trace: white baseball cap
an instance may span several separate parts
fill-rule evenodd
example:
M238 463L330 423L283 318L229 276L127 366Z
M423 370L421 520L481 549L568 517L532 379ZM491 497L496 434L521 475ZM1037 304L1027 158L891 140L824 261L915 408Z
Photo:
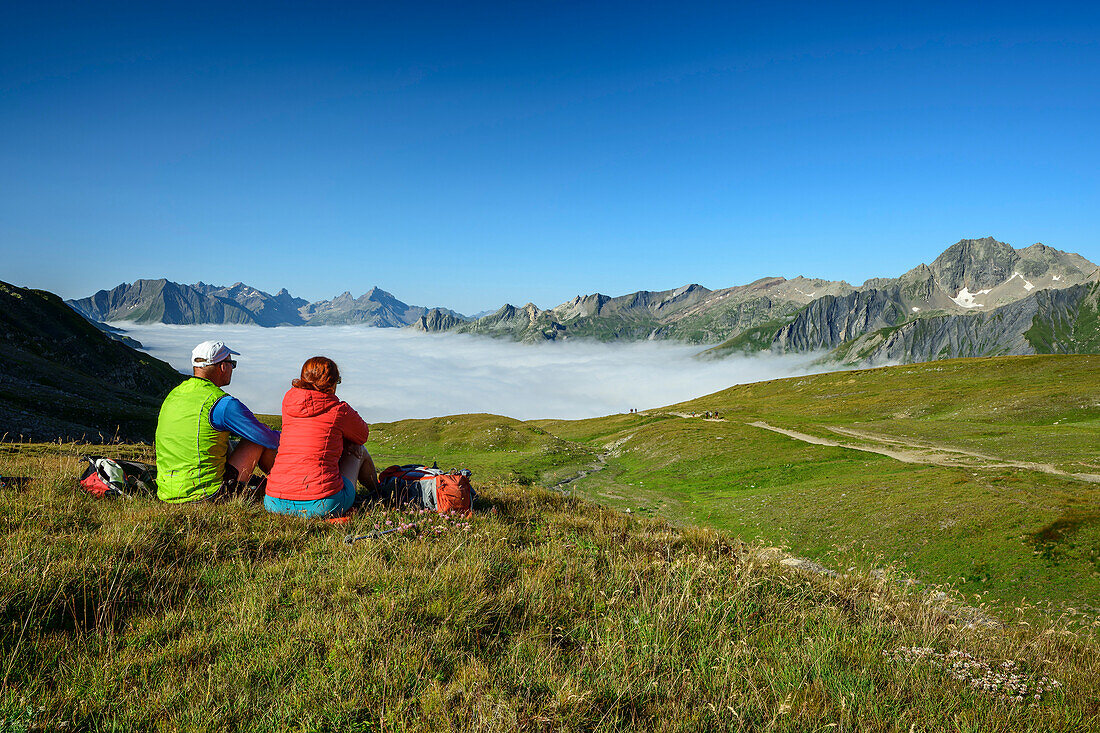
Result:
M209 340L201 343L194 348L192 352L192 366L197 367L211 366L226 360L232 355L239 355L239 353L227 347L222 341L216 340Z

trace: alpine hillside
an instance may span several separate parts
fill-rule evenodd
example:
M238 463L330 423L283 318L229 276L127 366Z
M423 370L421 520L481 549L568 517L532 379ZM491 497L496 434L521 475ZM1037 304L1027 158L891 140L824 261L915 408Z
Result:
M162 398L184 378L167 364L106 335L68 308L58 296L44 291L27 289L0 282L0 358L5 363L0 378L0 434L42 440L73 439L104 440L114 438L151 439Z

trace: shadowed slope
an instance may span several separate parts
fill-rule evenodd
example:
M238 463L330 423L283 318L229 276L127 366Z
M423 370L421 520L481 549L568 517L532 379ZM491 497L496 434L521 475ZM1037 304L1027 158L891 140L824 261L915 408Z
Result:
M60 438L109 438L117 433L124 438L151 438L162 397L184 378L167 364L108 337L49 292L21 288L0 282L0 359L4 360L0 376L0 432L48 441Z

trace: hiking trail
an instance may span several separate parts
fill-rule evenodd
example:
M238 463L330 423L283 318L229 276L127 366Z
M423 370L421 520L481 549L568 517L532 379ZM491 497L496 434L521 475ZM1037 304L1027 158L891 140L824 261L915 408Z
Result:
M561 491L563 487L585 478L606 468L606 459L604 454L596 454L596 462L575 474L559 481L548 488Z
M1050 464L1026 461L1008 460L971 451L874 434L869 432L834 426L826 429L839 435L880 444L876 445L858 445L773 426L760 420L745 424L778 433L810 444L850 449L883 455L905 463L972 468L1017 468L1032 470L1091 483L1100 483L1100 475L1063 471Z

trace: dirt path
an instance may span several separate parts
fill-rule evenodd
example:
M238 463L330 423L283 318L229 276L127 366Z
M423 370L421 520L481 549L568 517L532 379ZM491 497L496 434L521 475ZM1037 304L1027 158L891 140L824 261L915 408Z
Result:
M1011 467L1038 471L1054 475L1065 476L1092 483L1100 483L1100 475L1084 473L1072 473L1061 470L1050 464L1028 461L1010 460L958 448L952 448L889 436L883 436L863 431L839 427L830 427L831 431L860 439L906 446L915 449L947 454L954 454L979 459L987 467Z
M925 451L932 451L940 453L955 454L972 457L985 461L1000 461L999 458L957 448L951 448L888 436L884 436L842 427L830 426L826 429L838 434L874 442L898 445Z
M776 427L761 421L746 423L751 426L766 429L811 444L844 448L874 453L887 456L906 463L934 463L930 456L919 452L891 448L853 445L796 431ZM949 465L943 462L936 465Z
M698 419L710 422L726 422L726 418L715 418L713 417L709 418L703 417L697 414L693 415L689 413L673 412L663 413L678 417L692 419Z
M761 421L746 424L765 429L811 444L838 447L884 455L906 463L959 467L982 468L1022 468L1092 483L1100 483L1100 474L1071 473L1058 469L1052 465L1034 462L1007 460L974 452L880 435L841 427L828 427L830 431L845 436L875 443L880 445L856 445L773 426Z

